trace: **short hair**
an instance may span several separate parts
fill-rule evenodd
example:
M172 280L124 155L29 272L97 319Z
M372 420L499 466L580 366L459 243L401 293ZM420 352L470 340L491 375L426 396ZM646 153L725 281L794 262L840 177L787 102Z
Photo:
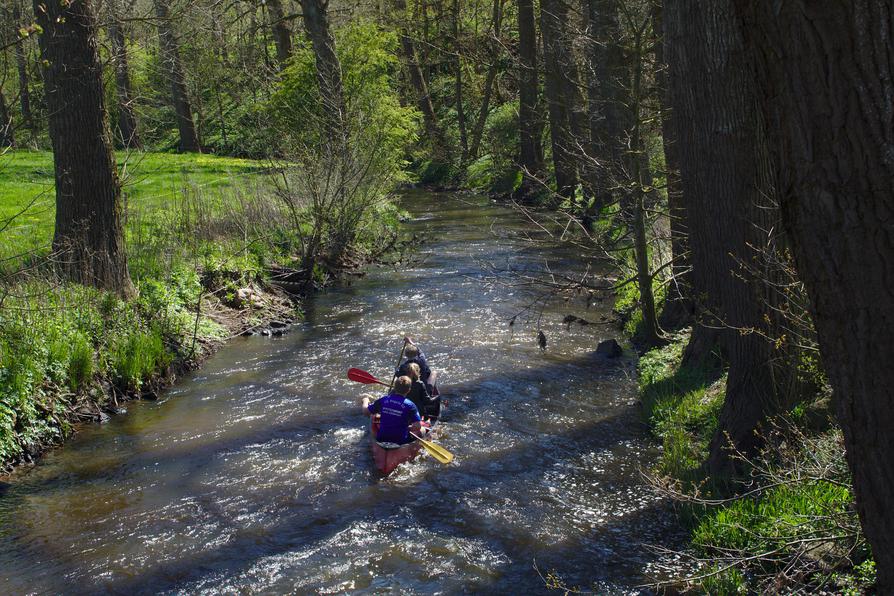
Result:
M409 362L406 367L408 372L408 376L414 381L419 379L421 374L421 369L419 365L414 362Z
M419 354L419 348L412 344L408 344L405 350L405 354L407 358L416 358Z
M398 395L406 396L410 392L412 384L410 377L406 376L401 376L396 379L394 386L394 390Z

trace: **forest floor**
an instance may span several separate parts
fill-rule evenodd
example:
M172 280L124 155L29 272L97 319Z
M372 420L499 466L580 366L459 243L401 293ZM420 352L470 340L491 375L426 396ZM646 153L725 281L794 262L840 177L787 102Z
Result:
M282 334L301 315L298 303L271 280L271 271L289 271L294 247L284 240L281 213L272 198L266 163L213 156L148 153L117 155L124 188L129 269L140 297L127 303L108 293L61 282L53 276L50 253L55 213L53 162L51 152L12 151L0 154L0 375L0 473L33 458L47 448L62 442L81 422L106 420L125 399L153 396L183 371L197 366L224 341L242 333Z

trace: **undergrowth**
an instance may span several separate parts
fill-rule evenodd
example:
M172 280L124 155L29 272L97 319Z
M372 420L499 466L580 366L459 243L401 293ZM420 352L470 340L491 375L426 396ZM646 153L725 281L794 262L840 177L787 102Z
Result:
M804 420L797 407L792 415L773 423L766 433L766 448L760 455L745 461L750 471L732 495L715 492L701 466L708 456L708 446L716 428L724 396L725 376L715 371L680 365L688 332L675 336L668 345L648 352L639 361L639 378L644 414L664 449L655 470L659 486L681 504L681 520L691 531L691 550L687 554L698 571L683 580L688 587L707 594L733 594L828 591L832 593L861 594L870 588L874 580L874 564L863 537L855 509L840 431L834 428L818 431L800 427L796 420Z

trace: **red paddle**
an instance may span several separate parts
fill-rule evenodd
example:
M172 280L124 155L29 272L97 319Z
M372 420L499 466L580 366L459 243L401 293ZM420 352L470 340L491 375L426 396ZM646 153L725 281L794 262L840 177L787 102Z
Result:
M379 380L369 373L361 369L355 368L349 368L347 375L349 380L365 384L380 384L386 386L390 385Z

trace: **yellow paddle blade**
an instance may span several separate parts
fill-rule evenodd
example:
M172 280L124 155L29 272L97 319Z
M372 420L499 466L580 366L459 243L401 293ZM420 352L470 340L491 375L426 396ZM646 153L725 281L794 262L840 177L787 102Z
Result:
M412 435L417 438L428 453L442 464L448 464L453 461L454 455L444 448L436 444L421 438L414 434Z

